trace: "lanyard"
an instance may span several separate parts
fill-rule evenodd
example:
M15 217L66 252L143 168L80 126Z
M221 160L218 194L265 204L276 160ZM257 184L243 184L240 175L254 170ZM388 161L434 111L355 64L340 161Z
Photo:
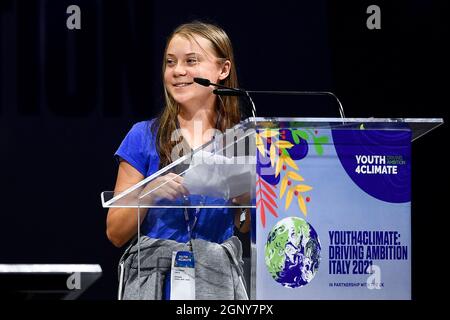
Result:
M195 210L194 217L194 221L191 227L190 222L190 220L187 206L190 206L190 201L188 197L184 197L184 201L185 206L184 211L184 215L186 223L188 233L189 237L188 245L191 251L192 247L192 234L195 227L197 223L200 210L200 208L196 208Z

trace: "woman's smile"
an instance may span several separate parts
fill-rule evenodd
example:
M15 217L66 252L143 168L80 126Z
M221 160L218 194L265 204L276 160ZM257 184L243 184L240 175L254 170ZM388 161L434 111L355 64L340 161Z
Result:
M194 83L192 82L176 82L178 83L174 83L173 86L176 88L183 88L191 85L192 84Z

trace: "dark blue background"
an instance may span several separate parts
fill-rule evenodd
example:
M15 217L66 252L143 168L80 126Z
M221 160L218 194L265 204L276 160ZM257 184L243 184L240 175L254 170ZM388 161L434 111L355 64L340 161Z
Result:
M0 147L1 181L0 263L100 263L104 276L82 296L86 299L115 299L117 286L116 265L121 252L109 243L105 234L106 209L101 208L100 192L114 188L117 168L112 155L134 122L155 116L162 105L161 82L161 62L166 36L179 24L196 18L218 23L227 31L234 45L240 83L243 88L258 90L331 90L340 97L348 117L447 117L448 95L448 52L443 43L449 39L448 6L444 1L234 1L159 1L43 0L25 1L1 0L0 5ZM433 270L422 254L435 260L440 253L439 246L424 244L421 232L432 229L439 234L445 194L439 184L448 174L445 152L447 125L414 142L412 151L413 243L413 298L420 299L428 298L432 283L419 283L419 275ZM260 116L334 116L338 114L333 101L326 98L254 98ZM66 7L75 3L81 7L81 30L69 31L66 27ZM381 6L381 30L368 30L366 9L371 3Z

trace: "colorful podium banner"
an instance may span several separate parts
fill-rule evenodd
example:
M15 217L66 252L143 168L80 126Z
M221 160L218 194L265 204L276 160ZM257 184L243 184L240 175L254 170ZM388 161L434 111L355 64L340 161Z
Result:
M411 132L407 130L366 130L362 125L359 130L341 129L276 128L257 131L256 231L256 248L258 253L256 264L256 299L411 299Z

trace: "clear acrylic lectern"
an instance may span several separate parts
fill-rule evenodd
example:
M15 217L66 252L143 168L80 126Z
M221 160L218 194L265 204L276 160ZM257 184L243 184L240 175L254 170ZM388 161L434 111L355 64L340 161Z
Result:
M181 157L129 189L118 192L107 191L100 194L104 208L135 208L138 234L140 234L143 217L160 214L160 208L167 212L190 214L200 209L207 213L209 208L223 208L234 214L247 207L251 210L252 227L251 234L251 280L247 291L249 299L410 299L411 287L411 241L410 208L411 162L410 143L443 123L442 119L308 118L249 118L225 132L218 134L208 143ZM182 176L184 185L189 193L176 199L170 199L160 192L164 184ZM148 261L138 245L136 264L138 278L145 282L148 275ZM237 197L246 198L245 203L235 203L230 200ZM170 173L170 178L160 179Z

